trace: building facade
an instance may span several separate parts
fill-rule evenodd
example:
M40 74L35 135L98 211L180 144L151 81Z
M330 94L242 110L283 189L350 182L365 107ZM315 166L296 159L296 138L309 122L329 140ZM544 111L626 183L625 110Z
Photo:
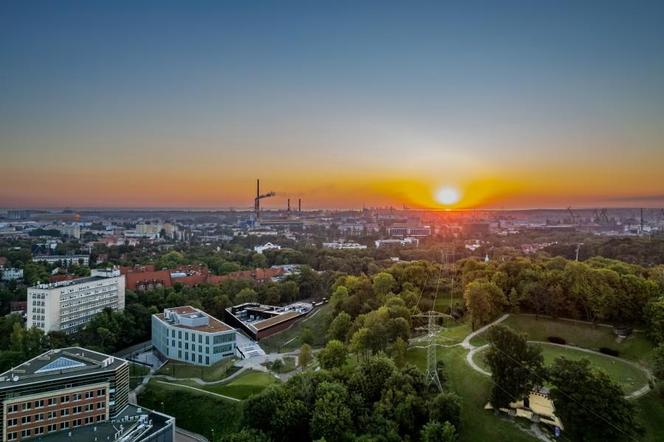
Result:
M78 265L89 266L89 255L37 255L32 258L32 262L45 262L49 264L56 264L65 266L69 266L73 264Z
M118 270L93 270L91 276L77 279L47 284L40 284L28 289L27 298L28 305L27 320L27 327L37 327L45 332L56 331L63 331L67 333L73 333L81 328L104 309L123 310L125 305L125 280Z
M66 435L71 440L105 440L117 433L121 423L127 438L122 440L129 442L160 440L166 442L173 441L174 418L141 409L128 403L129 387L129 363L122 359L78 347L70 347L46 352L0 375L0 430L3 441L44 440L61 440Z
M165 309L163 314L152 315L152 343L157 350L167 358L181 361L196 365L209 366L218 363L221 359L235 355L236 347L236 330L223 322L198 309L188 306Z

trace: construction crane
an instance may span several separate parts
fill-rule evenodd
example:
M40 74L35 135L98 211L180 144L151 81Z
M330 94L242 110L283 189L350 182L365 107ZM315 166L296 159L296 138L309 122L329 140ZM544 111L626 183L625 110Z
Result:
M571 223L574 224L578 224L578 217L572 209L571 207L568 207L567 210L571 217Z
M260 216L260 200L262 199L271 197L276 196L276 193L272 191L264 194L260 194L260 181L261 180L257 179L256 196L254 202L254 208L256 220L258 220Z

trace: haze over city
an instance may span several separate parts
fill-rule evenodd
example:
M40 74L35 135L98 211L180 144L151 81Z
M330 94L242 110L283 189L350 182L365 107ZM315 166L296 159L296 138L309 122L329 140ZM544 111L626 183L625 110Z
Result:
M286 198L304 198L306 208L360 208L364 206L405 206L421 208L661 207L664 202L664 5L660 2L469 2L330 2L285 2L113 2L1 2L0 20L0 208L65 207L250 207L256 176L277 193L264 207L284 207Z

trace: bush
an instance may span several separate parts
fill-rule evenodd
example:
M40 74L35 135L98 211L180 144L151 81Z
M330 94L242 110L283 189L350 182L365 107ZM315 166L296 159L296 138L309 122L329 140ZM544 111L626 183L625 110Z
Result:
M605 347L601 347L599 350L601 353L612 356L617 357L619 356L619 351L609 348Z
M549 342L557 344L566 345L567 341L563 338L555 336L550 336L547 338Z

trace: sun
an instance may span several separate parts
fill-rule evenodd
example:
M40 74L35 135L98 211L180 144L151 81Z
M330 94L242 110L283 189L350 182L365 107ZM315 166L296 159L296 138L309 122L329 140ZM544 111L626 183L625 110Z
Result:
M443 187L438 190L435 196L438 203L448 206L452 205L456 203L460 200L460 194L458 190L452 187Z

